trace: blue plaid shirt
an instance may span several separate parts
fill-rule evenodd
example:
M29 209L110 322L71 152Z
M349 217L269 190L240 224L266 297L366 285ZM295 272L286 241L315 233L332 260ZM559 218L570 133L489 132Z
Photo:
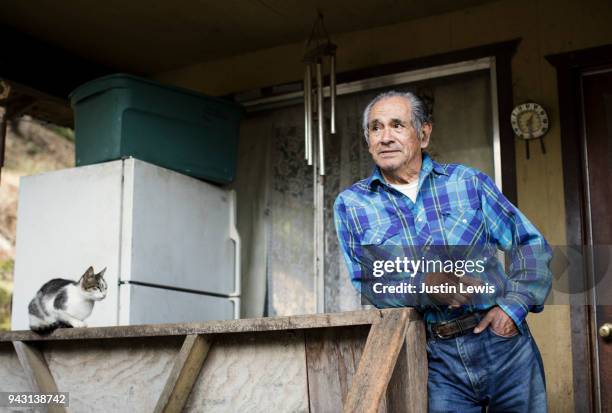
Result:
M386 183L377 166L369 178L359 181L338 195L334 205L335 221L338 237L353 285L360 291L364 277L364 247L371 245L401 244L414 246L475 245L506 251L511 260L507 274L499 261L493 272L485 273L486 281L496 286L497 295L490 301L454 309L441 306L420 304L416 306L424 314L427 322L433 323L450 319L470 312L484 310L498 304L519 327L529 311L540 312L551 287L551 274L548 267L552 254L547 242L535 227L501 192L490 178L478 170L460 164L439 164L424 153L419 179L416 203ZM424 280L424 273L409 280L416 285ZM386 302L383 306L402 306L401 302Z

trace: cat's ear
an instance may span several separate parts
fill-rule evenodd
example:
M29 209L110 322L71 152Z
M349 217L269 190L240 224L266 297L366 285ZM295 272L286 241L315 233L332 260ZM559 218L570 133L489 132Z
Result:
M90 266L83 275L84 278L90 277L94 275L94 271L92 266Z
M103 276L106 270L106 266L104 269L100 271L97 275L101 277Z

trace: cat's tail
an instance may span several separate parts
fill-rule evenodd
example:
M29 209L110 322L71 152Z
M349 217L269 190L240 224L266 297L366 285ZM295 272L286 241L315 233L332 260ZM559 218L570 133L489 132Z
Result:
M54 331L59 328L72 328L72 326L71 325L61 321L57 321L50 324L39 325L30 327L32 331L37 333L41 335L46 335L50 334Z

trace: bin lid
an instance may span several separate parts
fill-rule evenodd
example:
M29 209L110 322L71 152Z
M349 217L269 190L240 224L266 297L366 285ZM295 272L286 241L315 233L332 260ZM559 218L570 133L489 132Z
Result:
M206 95L192 90L164 84L144 78L124 73L117 73L98 78L90 81L78 87L70 93L69 97L72 108L81 101L97 94L116 88L130 88L137 84L142 84L175 93L187 94L197 98L215 101L217 103L232 106L236 109L242 111L244 110L240 104L223 99Z

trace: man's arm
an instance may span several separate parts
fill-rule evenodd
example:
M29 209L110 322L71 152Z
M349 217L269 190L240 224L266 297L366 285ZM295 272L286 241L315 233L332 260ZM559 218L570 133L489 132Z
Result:
M552 257L551 249L544 238L533 224L505 197L490 178L483 173L479 173L477 177L479 181L479 190L484 218L491 240L496 243L498 247L509 254L511 263L507 274L509 281L504 296L497 298L496 303L514 322L518 327L530 311L541 311L545 300L550 290L552 281L551 274L548 265Z
M339 195L334 204L334 217L335 225L340 247L347 266L351 282L358 292L361 292L362 269L357 259L355 250L357 246L353 233L350 228L347 213L346 206Z
M372 271L372 267L374 260L382 258L396 250L392 249L387 250L384 246L378 250L375 248L372 250L364 249L353 228L350 223L351 221L350 213L340 195L334 205L334 219L340 247L347 266L351 282L363 299L365 298L368 302L378 308L413 306L417 295L413 294L401 295L379 294L375 292L373 287L375 283L379 282L386 283L384 279L380 278L373 278ZM399 279L411 283L415 281L412 278L407 277ZM379 252L382 257L377 257Z

